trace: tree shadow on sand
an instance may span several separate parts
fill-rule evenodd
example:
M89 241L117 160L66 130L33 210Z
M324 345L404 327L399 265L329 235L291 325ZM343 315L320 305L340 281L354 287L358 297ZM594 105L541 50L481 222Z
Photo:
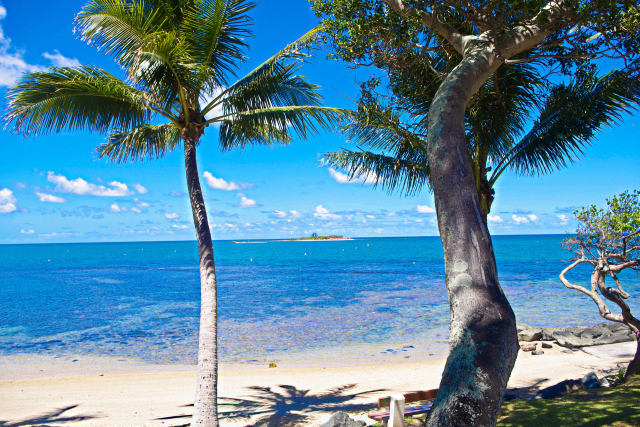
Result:
M291 385L279 385L277 391L269 387L254 386L248 388L255 393L249 398L220 398L220 405L223 409L220 414L221 419L233 419L263 416L249 426L280 426L304 424L309 418L309 413L319 411L333 412L338 411L363 411L371 409L376 406L374 402L366 403L353 403L354 399L367 396L373 393L384 391L384 389L379 389L356 393L352 392L357 384L349 384L330 389L326 392L312 394L309 390L299 389Z
M372 409L376 407L372 398L370 403L355 403L351 400L374 393L384 391L384 389L378 389L355 393L351 392L357 384L349 384L330 389L326 392L312 394L309 390L299 389L291 385L279 385L277 391L269 387L257 386L247 387L253 394L247 398L219 398L220 419L235 420L260 416L260 418L251 424L247 424L247 427L260 427L305 425L309 419L309 413L320 411L332 412L337 411L363 411ZM157 420L173 420L190 418L190 414L183 414L174 416L158 418ZM184 405L190 407L194 405Z
M56 409L47 413L18 421L12 422L0 420L0 427L36 426L39 425L49 425L52 423L58 423L56 424L83 421L98 418L97 416L89 415L63 416L65 413L79 406L77 405L72 405L67 407Z

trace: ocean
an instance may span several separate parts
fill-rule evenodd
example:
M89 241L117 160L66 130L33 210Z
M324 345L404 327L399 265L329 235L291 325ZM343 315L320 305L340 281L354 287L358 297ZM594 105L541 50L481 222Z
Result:
M319 242L290 241L214 242L218 278L219 300L220 359L226 363L251 363L277 359L278 355L355 345L420 342L434 348L430 355L446 350L448 319L448 301L445 286L442 248L439 237L398 237ZM199 307L199 278L196 243L187 241L168 242L0 245L0 355L29 354L73 357L79 355L130 357L153 363L193 364L196 360ZM540 326L573 326L603 323L593 302L583 295L565 288L558 279L558 274L569 262L572 255L561 248L562 235L493 236L501 283L520 322ZM639 311L640 279L633 272L621 275L628 291L637 298L630 306ZM577 282L588 283L589 270L585 267L570 276Z

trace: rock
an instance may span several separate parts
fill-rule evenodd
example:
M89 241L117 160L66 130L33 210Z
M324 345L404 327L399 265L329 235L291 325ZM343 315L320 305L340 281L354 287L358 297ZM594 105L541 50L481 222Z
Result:
M517 332L519 333L524 330L528 329L532 329L532 327L531 326L524 323L516 322L516 324Z
M535 350L530 354L535 355L540 355L544 354L544 351L540 350Z
M552 398L560 397L564 395L575 391L584 390L585 388L584 384L579 380L572 380L565 380L539 391L536 395L537 398L549 399Z
M582 327L559 329L551 333L552 337L557 341L559 345L570 348L617 343L631 341L635 339L634 334L623 324L612 322L599 324L593 327Z
M520 347L522 351L527 352L531 352L535 350L536 350L536 348L537 344L522 344Z
M561 328L542 327L542 336L541 340L544 341L556 341L553 337L553 333L561 329Z
M572 354L573 352L571 350L565 349L566 350L562 350L562 353Z
M607 378L605 377L601 377L599 381L600 382L600 386L606 388L610 387L611 385Z
M546 342L542 342L541 344L542 348L546 348L548 349L553 348L552 344Z
M587 390L596 389L596 388L600 388L601 386L600 382L595 372L591 372L587 374L580 380L581 382Z
M531 328L522 330L518 334L518 340L528 342L537 341L541 340L543 333L541 328Z
M320 426L322 427L361 427L367 424L363 421L355 420L351 418L344 412L338 412L331 416L331 418Z

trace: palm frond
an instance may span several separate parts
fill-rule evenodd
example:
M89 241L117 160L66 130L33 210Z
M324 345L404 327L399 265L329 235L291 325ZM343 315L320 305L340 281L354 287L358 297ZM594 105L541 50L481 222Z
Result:
M306 56L302 49L318 35L321 27L316 27L295 41L284 48L226 89L208 105L203 108L205 114L217 106L223 104L225 112L240 111L290 105L319 105L320 97L317 92L318 87L310 84L302 77L295 74L299 69L299 65L287 63L287 60L300 60Z
M637 108L640 101L640 81L624 72L612 72L598 78L593 70L581 73L568 84L560 84L554 88L541 109L540 115L529 132L513 148L496 169L493 180L508 167L515 169L519 174L544 174L563 167L581 157L585 148L593 143L597 132L622 120L625 113L630 113Z
M408 159L365 151L352 151L344 149L340 152L323 153L322 159L325 163L348 171L350 179L356 179L362 177L373 179L374 185L379 186L389 191L398 190L409 195L417 193L425 187L430 188L430 172L428 163L423 162L417 163Z
M165 18L159 13L159 9L150 10L144 1L108 0L90 0L76 17L75 22L75 30L81 34L81 38L93 46L113 56L123 67L128 68L135 59L139 48L146 38L160 27Z
M149 121L153 112L145 94L130 86L103 70L89 67L79 68L55 68L47 72L37 72L26 74L19 80L17 85L9 90L7 112L4 118L6 123L16 131L25 135L31 135L43 132L82 129L104 132L114 128L129 129Z
M107 142L99 146L97 150L100 158L107 157L112 161L120 163L148 159L155 159L163 157L166 153L174 149L180 142L180 133L178 128L172 124L156 125L145 124L128 131L116 131L111 134Z
M276 143L289 144L294 137L305 139L310 135L317 132L317 126L324 128L338 125L339 121L348 113L344 110L333 108L304 105L306 106L293 106L277 107L239 112L222 122L220 129L220 146L222 150L229 150L235 148L243 148L247 145L272 145Z
M193 3L186 11L181 27L181 35L187 39L191 48L191 54L198 66L198 79L207 91L214 90L213 85L220 86L226 85L226 74L234 75L240 61L244 59L243 51L249 46L244 39L252 34L248 27L251 21L248 12L255 7L256 3L245 0L202 0Z

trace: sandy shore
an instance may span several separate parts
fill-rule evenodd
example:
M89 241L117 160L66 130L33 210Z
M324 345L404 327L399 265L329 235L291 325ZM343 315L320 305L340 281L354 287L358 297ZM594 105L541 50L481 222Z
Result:
M0 422L1 426L33 425L155 426L159 425L176 426L188 424L195 385L195 370L193 366L147 365L119 359L81 358L74 360L24 356L13 356L0 358ZM355 363L342 367L331 361L324 363L318 360L310 367L284 363L273 369L259 366L222 366L220 372L220 398L223 426L266 425L319 425L333 412L344 410L364 420L378 397L392 393L437 387L444 363L444 359L427 359L421 361L413 360ZM589 348L585 351L563 353L561 348L545 349L545 355L536 356L521 352L511 378L510 387L544 387L568 378L578 378L591 371L601 374L629 360L635 350L634 342Z

